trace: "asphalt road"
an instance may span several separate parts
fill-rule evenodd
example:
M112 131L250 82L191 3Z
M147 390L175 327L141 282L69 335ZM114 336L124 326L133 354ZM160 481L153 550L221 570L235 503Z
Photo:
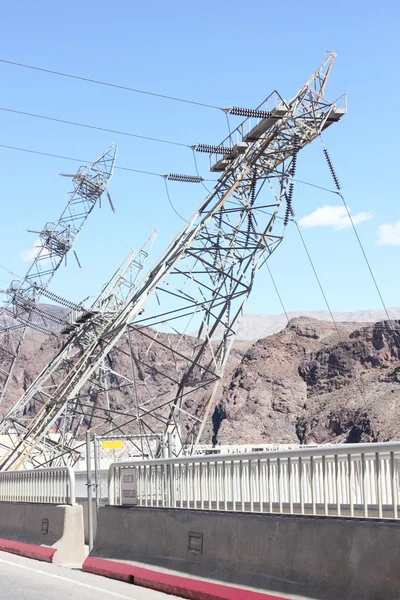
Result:
M168 600L178 597L135 586L130 584L112 580L94 575L64 568L47 563L24 558L0 551L0 600Z

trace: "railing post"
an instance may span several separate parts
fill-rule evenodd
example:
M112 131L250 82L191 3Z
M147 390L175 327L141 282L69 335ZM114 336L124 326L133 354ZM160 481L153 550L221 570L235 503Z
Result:
M88 523L89 545L89 553L93 547L93 511L92 498L93 500L92 491L92 484L91 461L91 446L90 433L88 430L86 433L86 451L87 473L87 491L88 513Z
M174 464L170 462L168 466L169 488L170 501L169 503L170 507L176 508L175 495L174 471ZM168 450L168 454L169 458L173 458L173 437L171 432L168 432L167 436Z
M200 458L199 467L199 488L200 504L200 508L203 509L204 509L204 505L203 486L203 472L201 459Z
M248 464L248 476L249 494L250 508L250 512L254 512L254 504L253 489L252 468L252 464L251 459L249 459Z
M314 456L310 456L310 477L311 495L312 511L312 515L315 516L316 514L316 507L315 486L315 469Z
M382 494L381 483L382 485L381 469L380 456L377 451L375 454L375 474L376 486L376 490L378 509L378 518L382 518Z
M281 483L282 475L282 467L281 460L279 457L277 460L277 477L278 495L279 509L279 513L282 514L283 513L282 492L282 481Z
M292 464L291 459L289 456L287 465L288 483L288 490L289 510L290 514L293 514L293 508L292 487Z
M324 510L324 514L327 515L329 514L328 495L327 471L326 459L326 455L322 455L322 468L323 486L323 490Z
M76 490L75 477L75 473L72 467L67 467L68 485L68 497L67 499L71 505L76 505Z
M227 508L227 488L226 465L226 461L223 461L222 465L223 471L223 479L224 501L224 509L226 512Z
M231 486L232 506L232 510L236 512L236 505L235 484L235 480L234 482L235 474L235 469L234 458L231 459L230 468L230 482Z
M112 506L115 505L115 469L113 464L109 466L108 475L108 504Z
M303 479L303 466L302 457L299 457L298 466L298 474L299 490L300 510L300 514L304 515L304 500Z
M190 464L186 463L185 468L185 475L186 495L186 508L190 508L190 491L189 472L189 465ZM210 493L208 496L210 503ZM209 467L209 462L208 465Z
M397 474L396 469L394 452L390 452L390 466L391 484L392 498L393 518L396 519L398 518L398 510L397 506L398 500L398 489Z
M97 435L95 434L93 435L94 463L95 485L96 510L100 509L99 508L100 502L99 477L99 469L98 442Z
M366 470L366 459L365 454L363 451L361 454L361 465L362 483L362 487L363 507L364 517L367 518L368 516L367 489Z
M272 477L272 473L271 462L269 458L267 460L267 469L268 491L268 503L269 513L273 513L273 492Z
M335 480L336 502L336 506L337 516L341 516L341 505L340 484L339 459L338 455L335 455Z

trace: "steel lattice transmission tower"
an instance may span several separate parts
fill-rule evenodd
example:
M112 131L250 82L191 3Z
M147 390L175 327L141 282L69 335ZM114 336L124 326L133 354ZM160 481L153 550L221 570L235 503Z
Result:
M61 334L68 336L67 341L30 388L14 405L0 424L0 435L8 435L10 440L2 447L11 448L25 430L25 423L30 421L32 412L46 406L48 398L57 391L59 386L83 358L92 352L108 323L130 302L154 241L157 231L155 230L138 251L131 251L111 278L103 287L99 295L89 308L78 307L70 311ZM63 425L54 431L55 435L43 440L38 440L30 457L31 466L36 466L50 459L54 464L54 454L59 458L56 462L62 465L64 453L78 459L80 453L69 444L77 438L84 416L88 419L86 425L90 428L93 417L93 411L85 411L85 397L78 396L65 406L62 415L58 418ZM88 382L88 391L94 386L104 386L104 410L108 415L111 423L112 419L107 391L108 378L113 370L103 361Z
M0 309L0 351L2 358L0 373L0 404L3 402L7 387L27 329L31 326L47 334L46 328L31 322L34 314L46 319L52 319L52 315L42 309L38 304L41 296L54 297L48 287L56 271L62 264L86 220L110 182L113 172L117 148L116 144L112 144L97 160L85 167L80 167L75 175L71 175L74 189L65 208L56 222L49 222L37 233L39 237L32 263L22 281L13 281L6 292L7 298L5 306ZM70 307L75 306L70 302Z
M17 442L0 467L19 466L27 460L36 444L54 427L61 432L65 418L65 407L79 397L92 376L107 357L113 356L113 363L118 365L118 357L129 357L130 371L113 369L113 380L107 390L109 396L130 386L131 409L121 414L111 405L114 417L110 425L103 403L98 400L90 406L91 414L102 423L101 432L154 434L161 431L175 436L175 451L180 452L182 448L192 449L197 444L214 403L244 306L251 292L256 274L281 242L285 225L292 212L293 181L298 153L345 113L345 109L325 98L325 89L335 57L333 53L290 101L286 101L275 91L256 109L230 108L229 112L248 117L218 146L200 145L194 149L210 153L213 172L222 172L217 184L136 289L128 304L107 323L95 346L83 354L21 434ZM46 386L46 369L28 391L24 398L39 398ZM77 409L68 426L70 432L83 414ZM286 217L277 220L279 210L286 201ZM106 392L98 385L97 400ZM163 353L164 360L157 359L157 354Z

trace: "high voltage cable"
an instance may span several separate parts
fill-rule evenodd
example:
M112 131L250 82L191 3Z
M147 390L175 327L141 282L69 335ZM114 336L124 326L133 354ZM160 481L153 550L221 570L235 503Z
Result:
M328 151L323 142L321 134L320 136L320 140L323 147L323 152L334 183L338 194L342 201L351 224L352 228L361 251L380 300L385 312L390 326L390 318L388 310L377 281L366 253L363 244L359 235L345 198L342 192L341 186L337 176L331 159Z
M343 342L342 336L339 330L338 325L335 319L330 305L318 274L304 238L301 232L297 221L293 219L301 240L303 246L306 253L322 295L328 310L338 337L339 343ZM358 376L354 370L354 376L355 382L361 394L371 425L375 431L375 436L379 433L372 418L371 414L369 414L370 408L366 398L362 380ZM388 312L385 305L386 316L388 316ZM331 365L331 368L335 368L335 365ZM390 319L389 321L389 328L390 326Z
M190 148L189 144L184 144L179 142L158 138L122 131L76 122L38 114L21 111L4 107L0 107L0 110L3 111L50 121L76 126L84 128L90 129L132 137L151 141L173 145Z
M0 143L0 147L13 150L45 156L66 160L82 163L90 163L90 161L71 157L44 152L40 151L17 147L1 144ZM158 176L162 176L161 174L157 173L139 170L126 167L117 166L113 167L116 169L135 172L149 175Z
M55 158L72 161L80 163L90 163L90 161L82 159L60 155L29 149L0 144L0 148L3 148L29 153L45 156ZM165 175L163 174L141 170L120 166L113 167L120 170L143 174L165 178ZM205 179L204 181L216 181L214 180L209 180Z
M168 187L167 180L168 179L164 178L165 188L168 201L171 207L175 213L180 219L186 223L188 223L188 221L181 216L181 215L176 209L174 205L171 200Z
M343 339L339 330L339 323L337 323L335 319L326 295L305 241L302 235L296 220L292 219L296 226L302 243L315 276L326 305L332 320L332 325L336 331L339 343L343 343ZM357 373L353 370L355 382L361 394L372 427L376 435L380 434L377 430L373 419L369 411L371 407L369 406L365 396L364 383ZM269 268L268 268L274 287L279 299L288 323L289 325L289 317L275 281ZM329 368L349 374L352 370L329 363L325 364ZM323 406L316 414L321 414L325 408ZM374 323L371 323L363 327L374 327ZM378 329L387 330L384 326L380 326ZM321 328L322 324L320 325L316 325L316 328ZM307 377L307 386L309 379L309 374ZM342 323L342 325L346 325L346 323Z
M222 110L222 108L217 106L192 100L185 99L177 97L135 88L127 86L90 78L62 72L36 66L3 59L0 59L0 62L6 64L33 70L50 74L95 84L119 89L136 93L157 97L170 100L213 109Z
M111 129L78 122L61 119L44 115L37 114L4 107L0 107L1 111L7 112L55 122L79 127L127 136L150 141L183 147L192 150L197 176L199 174L196 156L194 147L192 145L165 139L142 135L129 132ZM302 184L310 186L331 193L339 195L339 192L308 182L293 178L293 181ZM122 167L114 167L118 169ZM210 191L206 188L207 192ZM53 155L55 157L59 156Z
M195 169L198 176L200 176L197 162L196 155L194 148L191 148L194 161ZM202 181L201 184L207 192L209 195L210 191L204 183L204 181Z
M84 128L102 131L151 141L173 145L187 148L192 150L197 174L199 175L195 151L192 145L165 139L142 135L124 131L116 130L88 124L51 117L14 109L4 107L0 107L0 110L3 111L45 120L76 126ZM293 178L293 181L302 184L310 186L334 194L340 195L340 192L319 185ZM48 155L50 156L59 157L55 155ZM81 161L85 163L89 161ZM118 169L122 167L114 167ZM72 160L79 160L77 159L69 159ZM208 192L210 191L206 188Z
M288 313L283 302L283 300L280 293L270 268L268 264L268 261L265 262L268 271L275 290L287 320L288 325L290 320L288 314Z
M90 163L90 161L82 159L60 155L29 149L0 144L0 147L7 149L40 155L45 156L82 163ZM117 165L113 167L116 169L144 174L161 177L165 177L163 174L141 170L126 167L118 166ZM332 193L337 194L337 192L308 182L296 179L293 179L293 181L307 186L316 187L324 191ZM218 180L208 179L204 179L204 181L212 182L216 182ZM194 156L195 164L197 173L198 173L196 157ZM206 188L208 193L210 191Z
M334 190L315 184L301 180L294 178L293 177L292 181L298 183L302 184L319 189L326 192L338 195L341 195L335 190Z
M341 339L340 334L331 308L326 295L320 279L316 270L314 263L312 259L305 241L298 224L297 220L293 219L295 225L302 243L315 277L319 287L325 303L338 336L340 341Z
M130 137L178 146L187 148L192 150L195 167L197 175L200 176L194 147L192 145L165 139L148 136L91 125L37 114L4 107L0 107L0 110L7 112L60 123L79 127L122 135ZM89 163L90 161L39 151L0 144L0 147L25 152L56 158L80 162ZM293 182L299 183L305 185L319 189L323 191L341 196L343 198L340 192L309 182L293 178ZM157 176L163 176L162 174L118 166L113 167L117 169ZM211 191L201 182L208 193ZM209 179L203 181L217 181Z

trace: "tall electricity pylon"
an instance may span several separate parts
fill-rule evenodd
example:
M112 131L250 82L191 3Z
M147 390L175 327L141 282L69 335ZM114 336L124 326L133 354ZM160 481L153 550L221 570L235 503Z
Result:
M113 370L114 380L105 390L98 384L94 401L90 407L92 417L103 423L99 429L103 434L116 433L156 434L161 431L176 438L175 453L194 448L199 441L215 401L240 318L253 286L256 273L282 241L284 227L291 215L295 170L298 153L324 130L343 116L345 109L325 98L325 90L335 58L333 52L292 99L287 102L275 91L256 109L232 108L226 112L247 117L219 146L200 144L193 149L210 153L213 172L222 172L217 184L138 286L126 306L109 320L94 346L83 353L56 390L50 392L44 403L19 436L18 441L2 463L1 468L18 467L28 460L38 442L54 427L61 428L67 406L73 404L83 388L107 357L112 355L114 364L118 365L118 357L129 357L130 373ZM131 389L131 409L119 412L115 406L105 407L101 396L121 390L123 386ZM36 381L21 400L39 398L46 386L46 377ZM73 433L75 422L78 431L89 408L72 413L68 428ZM278 219L278 212L285 201L286 215ZM265 193L269 186L271 190L270 198ZM114 419L108 422L111 411Z
M130 302L158 231L154 230L139 251L131 251L111 278L103 287L99 295L89 308L78 307L69 312L62 334L68 336L67 341L22 397L13 406L0 424L0 436L9 435L8 443L3 443L5 448L11 447L22 433L35 412L46 405L48 398L58 390L59 386L63 384L65 378L96 345L107 324ZM63 454L69 455L74 460L79 458L80 453L69 444L79 437L79 428L85 416L87 428L92 427L93 411L84 411L86 396L77 395L65 408L48 439L37 440L35 451L30 457L30 466L36 466L47 462L63 464ZM88 391L93 385L105 387L104 410L108 412L110 408L107 392L108 379L112 377L112 368L104 361L88 381ZM112 423L112 414L108 420ZM59 460L55 461L54 454Z
M97 160L85 167L80 167L76 174L71 176L74 187L67 205L56 222L46 224L42 230L34 233L38 234L38 242L34 249L33 261L22 281L13 281L6 292L7 296L6 304L0 311L0 350L2 357L0 372L0 404L3 402L8 384L26 332L30 326L46 333L46 328L33 324L32 317L36 314L44 318L52 318L38 304L40 296L49 296L48 287L56 271L62 264L86 220L110 182L113 172L117 148L116 144L112 144Z

